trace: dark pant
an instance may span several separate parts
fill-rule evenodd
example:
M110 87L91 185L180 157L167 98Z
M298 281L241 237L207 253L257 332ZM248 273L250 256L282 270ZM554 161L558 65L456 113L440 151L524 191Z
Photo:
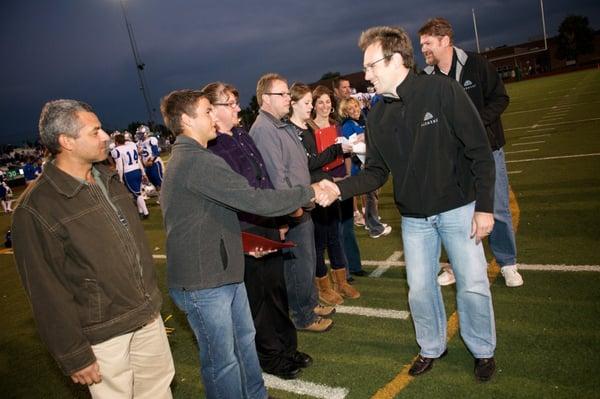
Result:
M339 201L337 201L325 208L318 206L312 211L312 215L315 228L316 266L316 277L324 277L327 273L327 268L325 264L324 257L325 248L327 249L332 269L336 269L345 268L346 260L340 237L340 208Z
M278 252L261 258L255 258L248 255L245 256L245 274L244 279L253 320L256 331L255 343L261 367L266 371L274 370L283 367L289 362L288 358L297 351L297 336L296 329L289 316L288 304L283 265L283 255ZM279 239L273 234L253 228L247 230L255 234L259 234L271 239Z

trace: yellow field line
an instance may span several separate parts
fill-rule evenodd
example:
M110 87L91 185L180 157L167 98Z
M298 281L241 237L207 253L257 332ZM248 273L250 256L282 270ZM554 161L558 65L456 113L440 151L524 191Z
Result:
M372 396L371 399L391 399L396 397L414 378L407 373L417 356L415 356L410 363L405 365L397 375L389 382ZM513 227L516 234L518 228L520 217L520 210L513 191L509 188L509 199L513 222ZM447 340L449 341L457 334L459 326L457 312L455 311L449 318L447 324ZM494 259L488 266L488 276L490 281L490 285L492 285L500 272L500 268Z

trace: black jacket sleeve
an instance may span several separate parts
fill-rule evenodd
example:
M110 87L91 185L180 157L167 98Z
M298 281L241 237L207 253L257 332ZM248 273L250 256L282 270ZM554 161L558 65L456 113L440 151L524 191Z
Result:
M478 68L481 79L484 101L484 105L480 112L480 116L485 126L489 125L500 119L501 115L509 105L509 97L505 89L503 82L492 63L484 59L478 59Z

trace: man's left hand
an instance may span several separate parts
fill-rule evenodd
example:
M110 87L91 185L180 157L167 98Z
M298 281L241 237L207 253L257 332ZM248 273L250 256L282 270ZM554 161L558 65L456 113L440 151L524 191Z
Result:
M493 213L481 212L475 212L473 217L472 224L471 238L475 237L477 245L479 244L483 238L491 234L494 224Z

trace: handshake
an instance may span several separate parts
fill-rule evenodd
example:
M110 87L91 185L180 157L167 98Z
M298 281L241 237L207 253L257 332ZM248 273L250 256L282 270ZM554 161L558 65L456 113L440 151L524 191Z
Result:
M321 206L326 207L328 206L336 200L337 200L341 193L337 185L329 180L324 179L317 183L311 185L315 193L313 200L314 201Z

